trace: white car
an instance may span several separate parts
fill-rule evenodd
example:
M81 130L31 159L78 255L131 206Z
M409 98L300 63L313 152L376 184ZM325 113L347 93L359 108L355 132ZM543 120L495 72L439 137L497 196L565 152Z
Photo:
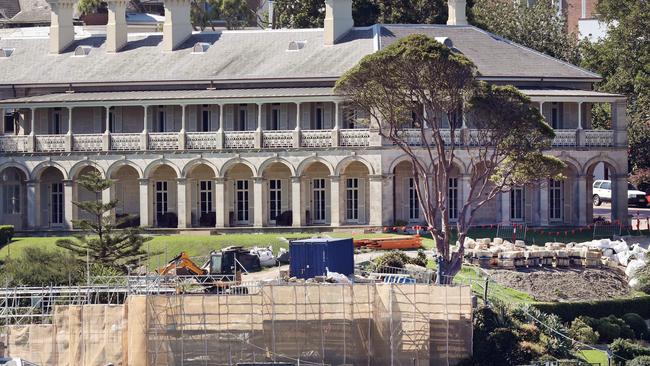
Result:
M610 180L596 180L593 184L593 195L592 197L594 206L599 206L603 202L611 202L612 197L611 188L612 185ZM644 207L648 204L646 193L637 189L634 185L628 183L628 204Z
M10 358L0 357L0 366L38 366L37 364L30 362L20 358Z

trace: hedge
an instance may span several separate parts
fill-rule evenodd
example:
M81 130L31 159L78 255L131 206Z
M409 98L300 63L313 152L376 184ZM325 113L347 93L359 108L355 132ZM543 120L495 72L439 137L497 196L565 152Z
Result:
M12 225L0 225L0 246L3 246L11 242L12 239L14 235L14 226Z
M551 303L536 303L532 305L544 313L550 313L558 315L563 321L570 322L579 316L587 316L595 318L605 317L611 315L621 317L627 313L636 313L645 319L650 319L650 295L639 296L639 297L620 299L583 302Z

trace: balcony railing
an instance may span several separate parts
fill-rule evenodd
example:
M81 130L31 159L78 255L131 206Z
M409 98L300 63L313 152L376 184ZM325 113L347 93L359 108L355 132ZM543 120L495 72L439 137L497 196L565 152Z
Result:
M72 147L73 151L85 151L89 152L96 151L101 151L102 149L103 136L95 134L74 134L73 137L73 145Z
M426 145L426 141L423 140L423 137L420 129L405 129L400 132L400 140L405 140L408 145L413 146L421 146Z
M371 146L371 132L367 129L341 129L338 135L338 145L336 145L336 134L331 130L300 130L300 143L295 141L296 135L295 131L263 131L261 142L254 131L226 131L222 134L215 132L189 132L185 134L185 150L250 149L258 148L285 149L297 146L309 148L328 148L337 146L350 148ZM98 134L72 134L70 139L68 135L0 135L0 152L9 153L40 152L62 152L67 151L94 152L106 149L110 151L139 151L143 149L142 133L112 133L107 136L98 132ZM576 130L555 130L556 136L552 143L554 147L587 147L598 148L615 146L614 131L608 130L584 130L580 133ZM148 133L147 150L158 151L178 150L182 149L181 136L178 132L167 132L163 133ZM457 129L455 136L455 145L460 146L465 143L472 147L488 139L482 131L472 129L465 133ZM404 130L406 141L412 146L422 146L426 141L422 139L420 130ZM451 145L451 130L439 130L446 145ZM461 136L466 136L467 140L463 140ZM108 144L104 142L108 137Z

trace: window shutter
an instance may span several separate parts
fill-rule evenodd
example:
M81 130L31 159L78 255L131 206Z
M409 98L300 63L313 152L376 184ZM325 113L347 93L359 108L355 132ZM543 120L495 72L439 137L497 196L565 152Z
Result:
M332 129L333 127L333 107L332 103L323 103L324 113L323 129Z
M257 105L252 103L247 105L247 121L246 125L248 131L253 131L256 129L257 123Z
M310 116L311 116L312 103L304 103L300 105L301 115L301 128L304 129L311 129L311 120Z
M366 211L367 203L366 205L367 199L366 194L369 190L366 188L370 181L366 178L359 178L359 223L366 224L368 215Z
M288 106L285 102L280 105L280 117L279 128L282 130L289 130L289 121L288 110Z
M247 189L248 193L248 222L253 224L254 220L254 213L255 215L254 205L255 199L253 195L254 193L253 185L254 183L252 179L248 179L248 185ZM262 208L260 208L260 212L264 212Z
M234 129L234 113L236 108L237 110L238 106L234 105L230 104L232 105L225 105L224 108L224 130L231 131L235 130Z
M571 210L571 205L573 194L572 190L574 181L572 177L569 179L561 182L562 189L562 193L561 198L562 196L563 214L563 222L567 224L571 223L573 215L572 208Z
M288 210L289 210L289 195L290 197L289 189L290 183L288 179L282 179L281 182L281 211L284 212Z
M104 132L104 129L102 128L104 120L105 120L105 109L103 108L94 108L92 109L93 113L93 127L92 131ZM64 115L62 112L60 115L61 121L62 126L64 122L64 119L63 121ZM51 121L53 122L54 118L53 115ZM52 124L53 127L53 123Z
M327 223L331 223L331 208L332 210L331 203L331 181L329 178L325 178L325 220ZM313 206L312 209L312 220L314 216L313 211Z
M526 223L528 224L532 224L533 212L533 204L532 206L533 198L533 187L531 186L525 186L524 189L524 206L525 208L524 213L525 217L524 218Z
M125 110L121 107L114 107L113 112L113 120L114 128L116 133L120 133L123 132L123 110Z
M262 122L262 126L264 129L268 129L268 120L267 116L269 116L268 109L271 106L268 104L264 104L261 109ZM255 121L255 128L257 128L257 121Z

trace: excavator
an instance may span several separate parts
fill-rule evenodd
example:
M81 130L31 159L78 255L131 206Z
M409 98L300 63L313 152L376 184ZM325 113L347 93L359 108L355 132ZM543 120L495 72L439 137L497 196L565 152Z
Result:
M155 271L160 275L193 276L199 284L204 285L206 293L223 293L235 290L239 293L245 294L248 290L244 287L237 287L241 285L241 272L259 271L261 268L259 257L250 253L241 247L229 247L219 251L212 251L206 263L200 267L193 261L192 261L187 253L183 252L169 261L167 265Z

